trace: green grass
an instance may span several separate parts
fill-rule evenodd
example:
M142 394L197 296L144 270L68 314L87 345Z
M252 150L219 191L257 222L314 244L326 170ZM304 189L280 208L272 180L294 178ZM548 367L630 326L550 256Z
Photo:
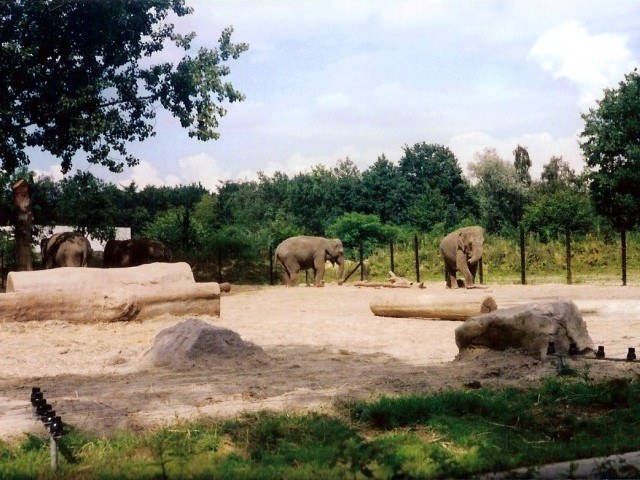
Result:
M432 394L379 399L375 401L340 404L335 415L313 413L305 414L255 413L224 421L204 421L183 423L147 432L120 432L111 437L99 438L69 427L69 433L60 439L60 465L55 474L50 471L48 439L28 435L20 442L0 443L0 478L148 479L163 478L265 478L423 478L462 477L530 465L532 457L537 464L640 450L640 383L634 380L618 380L594 384L581 376L548 378L539 388L523 390L511 388L499 390L445 391Z

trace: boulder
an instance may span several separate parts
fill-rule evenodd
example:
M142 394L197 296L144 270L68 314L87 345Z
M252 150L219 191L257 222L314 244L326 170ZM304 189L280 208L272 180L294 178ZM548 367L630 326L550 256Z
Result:
M177 368L188 368L198 365L205 365L231 359L240 360L264 356L262 349L254 344L244 341L239 334L226 328L211 325L204 321L195 318L191 318L161 331L156 335L153 345L145 355L147 362L153 366L167 366Z
M571 300L558 300L560 301L542 302L497 310L470 318L455 330L455 339L461 355L464 350L478 347L495 350L518 349L523 353L532 355L540 359L545 359L549 342L554 342L557 353L567 353L570 343L575 343L579 352L584 353L593 350L593 343L587 331L586 325L577 306Z

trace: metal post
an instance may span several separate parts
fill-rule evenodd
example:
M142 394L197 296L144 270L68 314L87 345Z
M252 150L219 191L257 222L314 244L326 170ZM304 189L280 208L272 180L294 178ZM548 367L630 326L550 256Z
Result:
M418 243L418 236L414 234L414 250L415 258L416 278L416 282L419 283L420 281L420 268L419 264Z
M392 273L395 273L394 256L394 245L393 241L390 241L390 269Z

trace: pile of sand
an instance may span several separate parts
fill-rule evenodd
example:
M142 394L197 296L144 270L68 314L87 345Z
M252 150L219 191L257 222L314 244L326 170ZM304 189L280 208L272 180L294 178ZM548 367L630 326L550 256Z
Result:
M226 328L215 326L196 318L190 318L182 322L161 331L156 335L153 345L144 357L144 363L153 366L169 367L178 369L215 364L230 360L237 360L241 361L258 359L263 360L267 358L261 347L255 345L242 339L238 333Z

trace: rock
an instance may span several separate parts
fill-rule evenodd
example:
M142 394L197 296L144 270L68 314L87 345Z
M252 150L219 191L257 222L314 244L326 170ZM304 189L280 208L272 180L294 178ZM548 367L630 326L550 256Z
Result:
M214 326L195 318L191 318L161 331L156 336L153 346L145 355L148 362L153 366L190 367L201 364L205 365L211 362L218 363L224 360L232 359L239 360L264 356L261 348L249 342L243 341L239 334L226 328Z
M593 350L593 343L587 331L586 325L576 305L571 300L559 300L561 301L544 302L497 310L470 318L455 330L455 339L461 355L463 350L480 347L495 350L517 349L541 359L545 359L548 343L555 342L556 353L567 353L570 343L575 343L580 354Z

